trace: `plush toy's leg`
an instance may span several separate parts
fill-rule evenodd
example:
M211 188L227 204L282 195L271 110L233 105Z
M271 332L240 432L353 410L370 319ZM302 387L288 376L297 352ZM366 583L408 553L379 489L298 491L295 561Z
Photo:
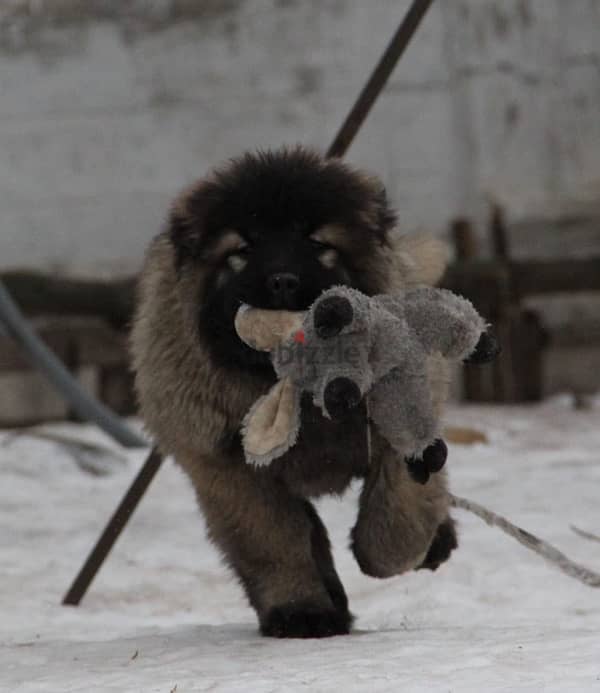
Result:
M419 483L424 484L428 482L431 474L439 472L445 464L447 457L447 447L445 443L442 439L437 439L423 451L420 457L411 457L406 460L412 478Z
M452 359L464 359L473 352L481 335L486 330L485 322L469 301L446 290L428 287L421 287L408 292L405 297L404 316L410 327L416 331L423 347L427 353L441 352L443 356Z
M357 522L352 531L352 550L362 571L370 576L383 578L400 574L423 565L428 559L428 552L433 550L438 528L447 521L449 503L445 473L441 472L432 476L426 485L422 485L412 480L407 466L394 450L381 440L376 446L381 450L374 452L370 471L362 491Z
M482 333L476 345L474 350L465 360L466 363L477 364L484 364L493 361L498 356L501 351L501 348L497 338L491 328L487 328L485 332Z
M219 458L180 460L193 481L206 521L209 535L223 553L227 562L238 576L259 619L261 632L265 635L279 637L324 637L349 632L352 618L348 610L346 595L334 567L326 531L313 507L305 500L292 494L267 468L257 469L245 464L238 454L235 459Z
M409 458L413 456L419 457L439 436L439 423L434 410L424 366L416 370L424 375L414 376L404 373L399 369L394 369L376 383L369 395L369 415L381 434L397 452Z

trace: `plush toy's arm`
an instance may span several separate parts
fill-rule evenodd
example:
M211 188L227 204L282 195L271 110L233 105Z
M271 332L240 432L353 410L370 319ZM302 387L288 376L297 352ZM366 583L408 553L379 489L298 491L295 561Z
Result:
M242 440L247 462L257 465L266 465L283 454L296 443L300 425L300 395L290 379L285 378L277 382L267 394L259 398L251 408L244 420L242 426Z
M406 457L420 457L427 447L441 435L440 424L432 403L429 383L424 367L421 372L411 372L400 367L391 371L376 383L370 392L368 401L370 417L382 434L397 452Z
M484 337L485 344L479 349L480 338L486 334L486 323L468 300L444 289L426 288L417 288L407 292L403 298L405 319L417 335L426 352L431 353L438 351L446 358L464 360L480 351L486 356L492 358L498 352L487 344L489 340Z

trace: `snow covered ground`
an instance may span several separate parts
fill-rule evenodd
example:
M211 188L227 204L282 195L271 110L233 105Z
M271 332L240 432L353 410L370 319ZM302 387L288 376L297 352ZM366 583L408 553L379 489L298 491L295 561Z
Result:
M380 582L361 575L345 544L353 520L356 488L341 500L326 500L319 505L334 540L337 564L357 618L354 635L318 641L278 641L258 637L253 613L207 541L190 488L174 464L166 463L80 608L59 606L63 594L144 456L132 453L108 475L95 476L84 471L53 442L0 434L0 691L98 691L183 693L189 691L478 691L600 691L600 593L565 576L508 537L463 511L454 511L460 523L461 549L436 574L424 571ZM600 527L600 398L593 401L590 411L574 411L568 398L562 396L535 407L455 407L448 413L449 424L473 426L487 433L490 444L451 447L449 465L453 490L510 517L515 522L555 544L574 559L600 571L600 545L573 534L570 523L597 534ZM102 436L86 427L61 426L60 430L101 442Z

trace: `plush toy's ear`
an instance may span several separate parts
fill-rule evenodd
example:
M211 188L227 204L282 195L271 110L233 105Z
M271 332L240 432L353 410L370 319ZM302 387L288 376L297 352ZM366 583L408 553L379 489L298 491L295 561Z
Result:
M332 295L318 301L314 311L313 320L316 332L318 336L324 339L333 337L339 334L344 327L352 323L354 316L354 311L351 303L346 297L342 296Z
M284 378L272 387L270 391L256 402L245 417L242 427L242 441L247 461L256 465L266 465L284 453L295 444L300 426L300 394L289 378Z
M262 351L272 351L281 343L290 339L301 330L305 313L280 310L268 310L256 308L243 304L235 316L235 327L240 339L254 349Z
M449 248L444 242L434 237L423 234L417 234L410 236L397 236L392 239L394 264L392 272L392 289L395 290L422 284L433 286L440 280L446 269L449 258Z

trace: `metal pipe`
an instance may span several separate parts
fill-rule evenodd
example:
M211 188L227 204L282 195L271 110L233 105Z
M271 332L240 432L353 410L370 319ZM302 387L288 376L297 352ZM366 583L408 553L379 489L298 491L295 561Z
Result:
M414 0L408 11L366 84L326 153L326 157L341 157L346 153L375 102L387 82L397 63L402 56L426 13L434 0Z
M67 605L78 606L80 602L114 544L124 528L160 467L163 459L155 447L149 455L101 534L64 598L62 604Z
M0 321L8 332L22 347L34 365L38 367L69 403L82 419L94 422L105 432L124 447L131 448L148 447L148 442L124 424L122 420L109 409L85 391L63 364L52 352L37 335L0 281Z

